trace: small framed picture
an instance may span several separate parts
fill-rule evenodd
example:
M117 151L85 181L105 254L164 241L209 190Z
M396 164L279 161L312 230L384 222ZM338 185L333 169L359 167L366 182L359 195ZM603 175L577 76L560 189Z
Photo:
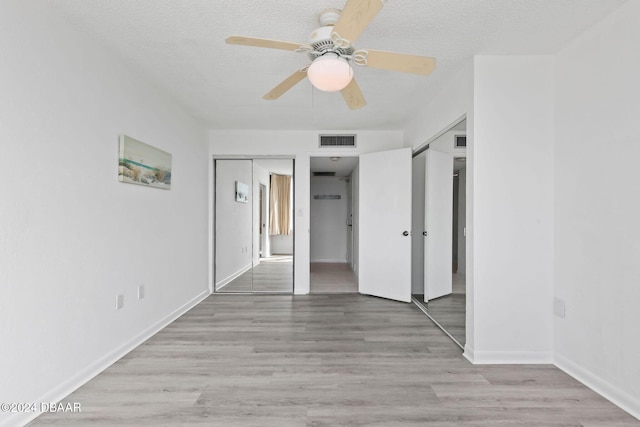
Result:
M235 189L236 201L242 203L248 203L249 187L248 185L239 181L236 181L235 184L236 188Z

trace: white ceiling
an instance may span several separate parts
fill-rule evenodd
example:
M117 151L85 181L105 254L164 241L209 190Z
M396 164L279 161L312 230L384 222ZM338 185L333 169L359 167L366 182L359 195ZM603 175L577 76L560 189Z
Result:
M326 0L311 2L289 0L47 0L52 9L84 34L92 37L158 86L211 128L230 129L400 129L416 109L433 95L446 79L475 54L553 54L574 37L622 4L623 0L390 0L356 43L356 47L402 52L436 57L438 65L435 72L427 77L359 67L355 68L355 75L368 103L362 110L350 111L338 93L329 94L314 90L306 79L276 101L265 101L261 97L286 77L309 62L305 55L286 51L227 45L223 40L231 34L305 43L312 30L318 26L317 14L325 8L342 8L345 0Z

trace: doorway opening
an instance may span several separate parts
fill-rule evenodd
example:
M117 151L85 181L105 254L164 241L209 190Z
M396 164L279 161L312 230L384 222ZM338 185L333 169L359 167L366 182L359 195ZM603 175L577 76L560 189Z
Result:
M460 347L464 348L466 337L466 169L466 120L461 120L428 144L427 148L413 156L413 194L412 225L413 229L412 266L412 298L435 323L445 331Z
M358 190L357 185L358 157L311 157L310 165L310 293L358 293L357 272L357 211Z

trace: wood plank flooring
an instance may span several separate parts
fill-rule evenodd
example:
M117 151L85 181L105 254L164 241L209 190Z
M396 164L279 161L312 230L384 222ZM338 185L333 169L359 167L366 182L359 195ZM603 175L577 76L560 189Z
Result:
M424 295L412 295L425 309L429 315L445 330L458 341L463 348L466 341L466 294L453 293L448 295L437 298L424 303Z
M358 293L358 286L354 274L348 263L310 263L310 293Z
M45 414L33 422L32 426L243 426L492 426L640 426L640 422L556 368L546 365L474 366L462 357L460 349L425 317L416 306L355 294L290 296L218 295L210 297L64 400L81 403L83 412Z
M275 256L260 259L260 263L216 291L222 293L243 293L260 292L293 293L293 255L273 255Z
M436 322L464 348L466 341L466 281L464 274L458 274L454 273L452 276L452 294L433 299L425 303L424 300L424 294L416 294L412 295L415 301L423 307L431 318Z

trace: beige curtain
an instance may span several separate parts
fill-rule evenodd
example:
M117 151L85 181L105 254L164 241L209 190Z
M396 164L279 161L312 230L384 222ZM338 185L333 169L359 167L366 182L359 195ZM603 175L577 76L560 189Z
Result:
M291 202L291 184L292 180L290 176L286 176L271 174L270 191L269 226L269 235L288 235L292 233Z

